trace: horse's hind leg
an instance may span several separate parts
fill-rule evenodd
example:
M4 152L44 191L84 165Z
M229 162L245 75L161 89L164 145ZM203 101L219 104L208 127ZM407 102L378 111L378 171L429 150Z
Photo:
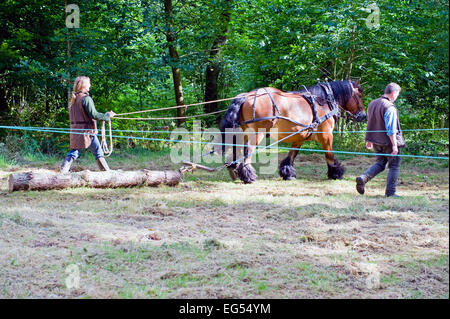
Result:
M281 177L285 180L292 180L296 179L296 173L295 169L293 165L295 159L299 151L297 150L290 150L288 155L280 164L279 173ZM293 144L292 147L295 148L300 148L302 144Z
M237 168L238 164L234 163L235 164L231 164L227 167L230 176L233 181L237 179L238 177L237 172ZM238 148L234 145L232 151L233 154L232 161L235 161L237 158L237 152L236 148ZM232 143L234 144L238 144L236 142L236 136L233 136L233 140Z
M261 141L265 134L259 133L251 133L248 137L244 144L246 145L244 148L244 156L245 158L243 162L238 165L237 170L237 174L240 179L245 183L254 183L257 179L257 175L255 170L251 164L252 153L253 153L257 146Z

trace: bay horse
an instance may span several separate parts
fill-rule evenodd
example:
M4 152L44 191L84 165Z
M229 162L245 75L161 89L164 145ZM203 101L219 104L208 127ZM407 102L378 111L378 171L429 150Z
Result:
M251 183L257 180L257 174L251 164L252 154L256 147L272 128L276 128L279 133L269 134L274 138L291 144L291 148L300 148L305 141L315 141L321 144L325 154L328 170L328 179L342 179L345 169L332 153L333 131L337 119L340 115L339 108L351 115L352 119L358 122L364 121L366 117L362 100L363 93L359 78L356 82L351 80L324 82L307 87L300 91L290 91L286 92L270 87L266 87L237 95L232 101L220 125L223 140L225 135L225 130L240 128L245 131L250 130L255 133L244 134L244 161L236 164L236 148L233 149L233 162L227 164L230 175L234 181L238 176L244 183ZM293 164L299 150L290 150L288 156L280 163L279 174L285 180L296 179L296 174Z

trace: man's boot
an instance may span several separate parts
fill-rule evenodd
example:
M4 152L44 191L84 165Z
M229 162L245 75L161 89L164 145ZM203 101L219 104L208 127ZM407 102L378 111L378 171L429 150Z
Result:
M61 165L60 169L60 173L68 173L73 162L73 158L71 156L69 159L66 157Z
M359 194L364 194L365 190L365 184L371 179L370 176L366 175L367 174L362 174L356 178L356 188Z
M106 171L110 170L110 169L104 157L101 157L96 160L99 168L102 171Z

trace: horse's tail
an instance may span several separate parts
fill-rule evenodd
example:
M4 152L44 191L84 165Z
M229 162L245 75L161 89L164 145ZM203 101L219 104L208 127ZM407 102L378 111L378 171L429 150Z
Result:
M225 152L225 138L226 134L225 133L226 129L234 129L239 127L239 117L242 105L246 101L247 94L240 94L233 99L225 115L221 121L220 125L220 129L222 133L222 154L226 153Z

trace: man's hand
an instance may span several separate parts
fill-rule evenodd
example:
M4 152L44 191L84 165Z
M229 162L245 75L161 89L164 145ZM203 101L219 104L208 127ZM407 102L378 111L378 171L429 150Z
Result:
M392 150L391 154L393 155L397 155L398 153L398 146L396 138L396 135L394 134L389 136L392 146Z
M366 144L366 148L370 150L371 149L373 148L373 143L369 141L367 141Z
M112 111L110 111L105 113L107 114L111 117L109 118L112 118L117 114Z
M397 155L398 153L398 146L397 145L393 145L392 149L392 153L390 154L394 155Z

